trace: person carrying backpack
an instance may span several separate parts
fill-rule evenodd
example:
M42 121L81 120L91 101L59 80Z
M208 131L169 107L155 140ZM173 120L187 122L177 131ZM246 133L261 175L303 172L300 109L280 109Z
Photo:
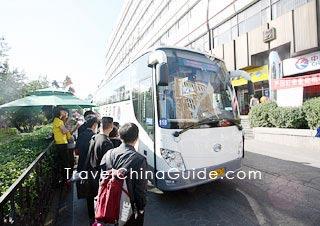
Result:
M113 149L113 145L109 138L109 134L113 128L113 118L109 117L104 117L101 119L102 129L102 133L100 133L91 137L89 148L87 155L87 158L85 164L86 165L85 169L89 172L88 176L90 177L90 188L88 192L88 198L87 196L88 203L89 221L94 223L94 198L98 193L100 173L101 169L100 164L102 158L108 150Z
M145 157L136 151L134 147L138 140L139 128L133 123L126 123L121 127L119 131L120 137L123 142L119 147L109 151L103 157L100 166L102 170L108 170L113 169L117 170L122 169L126 169L122 172L126 178L126 183L130 199L131 205L133 212L130 218L124 226L143 226L144 218L144 211L146 204L147 180L145 173L147 169L147 162ZM143 176L141 179L141 174ZM129 173L132 171L133 173Z

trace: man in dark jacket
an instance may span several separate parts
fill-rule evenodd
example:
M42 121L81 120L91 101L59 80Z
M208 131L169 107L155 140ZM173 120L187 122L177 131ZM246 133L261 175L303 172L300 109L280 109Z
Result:
M134 147L138 140L138 135L139 131L137 126L133 123L126 123L121 127L119 131L120 137L123 142L118 148L111 150L111 155L105 154L101 162L101 167L103 170L116 169L120 169L124 168L128 171L125 172L127 177L126 181L131 203L133 208L134 213L129 220L124 226L129 226L133 225L142 226L144 219L144 211L146 203L147 181L145 174L147 167L147 162L145 157L137 152ZM110 159L106 159L109 157L110 155ZM130 173L131 170L134 173ZM141 174L143 176L141 179Z
M113 144L109 138L109 134L113 129L113 118L111 117L104 117L101 119L102 125L102 133L96 135L91 138L89 150L91 151L90 158L90 168L96 170L94 171L99 171L101 170L100 165L102 158L108 150L112 149L114 148Z
M94 112L91 110L87 111L84 114L84 120L85 120L83 124L78 128L78 135L79 137L81 133L85 131L86 131L87 127L88 129L87 121L92 118L95 117L96 117Z
M101 160L105 153L109 150L113 148L113 145L109 138L109 134L113 128L113 118L109 117L104 117L101 119L102 125L102 133L92 136L90 143L89 150L90 154L88 154L89 158L88 161L88 166L84 167L90 172L87 176L91 177L90 184L90 190L87 199L88 211L89 215L89 219L92 223L94 219L94 198L98 193L99 186L100 170L101 170L100 165ZM95 175L93 179L93 175Z
M98 118L94 117L92 117L86 122L87 126L87 127L79 136L76 143L76 149L80 150L79 151L79 157L77 171L79 172L88 169L85 169L85 162L87 155L89 149L90 141L93 135L95 135L97 131L99 122Z
M97 132L99 120L95 117L91 117L87 122L86 121L88 128L80 134L78 138L76 143L76 147L79 151L79 157L77 170L80 174L81 171L85 171L89 170L89 163L87 162L86 161L89 149L90 141L93 135L94 136ZM86 198L79 192L82 188L78 180L77 185L78 198L85 198L87 199L88 214L90 219L94 219L94 200L92 196L88 197L86 194Z

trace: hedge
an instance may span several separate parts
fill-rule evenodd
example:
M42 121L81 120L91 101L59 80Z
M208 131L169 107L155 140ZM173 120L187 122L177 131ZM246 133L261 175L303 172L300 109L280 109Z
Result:
M49 141L45 139L47 135L52 133L52 128L49 126L45 126L31 133L27 134L22 134L6 143L0 144L0 194L3 194L11 185L37 157L49 144Z
M301 107L278 107L276 103L272 102L262 103L252 108L252 109L249 113L249 122L251 127L267 127L290 128L301 129L306 128L315 129L320 126L320 97L318 97L305 101Z
M269 103L264 103L254 106L249 113L249 118L250 126L253 127L272 127L273 125L272 120L271 122L273 111L273 110L277 108L277 107L276 103L272 102L267 102Z
M304 102L302 108L305 113L306 119L308 123L309 128L314 129L318 128L320 125L320 97L316 98L313 98Z
M283 128L308 128L306 118L305 120L305 115L301 107L277 107L272 111L270 120L272 124L274 127Z

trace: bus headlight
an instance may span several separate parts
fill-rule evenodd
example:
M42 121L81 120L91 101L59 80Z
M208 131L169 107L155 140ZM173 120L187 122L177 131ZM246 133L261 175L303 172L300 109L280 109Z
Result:
M186 170L181 153L174 151L166 149L160 148L161 154L164 159L170 167L177 169L180 171L184 171Z

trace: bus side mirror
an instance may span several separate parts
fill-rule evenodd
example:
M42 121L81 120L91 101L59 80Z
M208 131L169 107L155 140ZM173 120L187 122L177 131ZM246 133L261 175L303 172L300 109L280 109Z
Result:
M157 85L160 86L168 86L169 81L168 80L169 75L168 64L166 63L164 64L157 64L156 68L157 70Z
M160 50L156 50L149 55L148 62L148 67L154 67L154 64L156 67L157 86L168 86L169 80L168 82L169 73L167 61L167 57L164 51Z
M253 84L251 80L249 80L247 84L248 86L248 91L249 95L253 95L254 93L254 88Z

